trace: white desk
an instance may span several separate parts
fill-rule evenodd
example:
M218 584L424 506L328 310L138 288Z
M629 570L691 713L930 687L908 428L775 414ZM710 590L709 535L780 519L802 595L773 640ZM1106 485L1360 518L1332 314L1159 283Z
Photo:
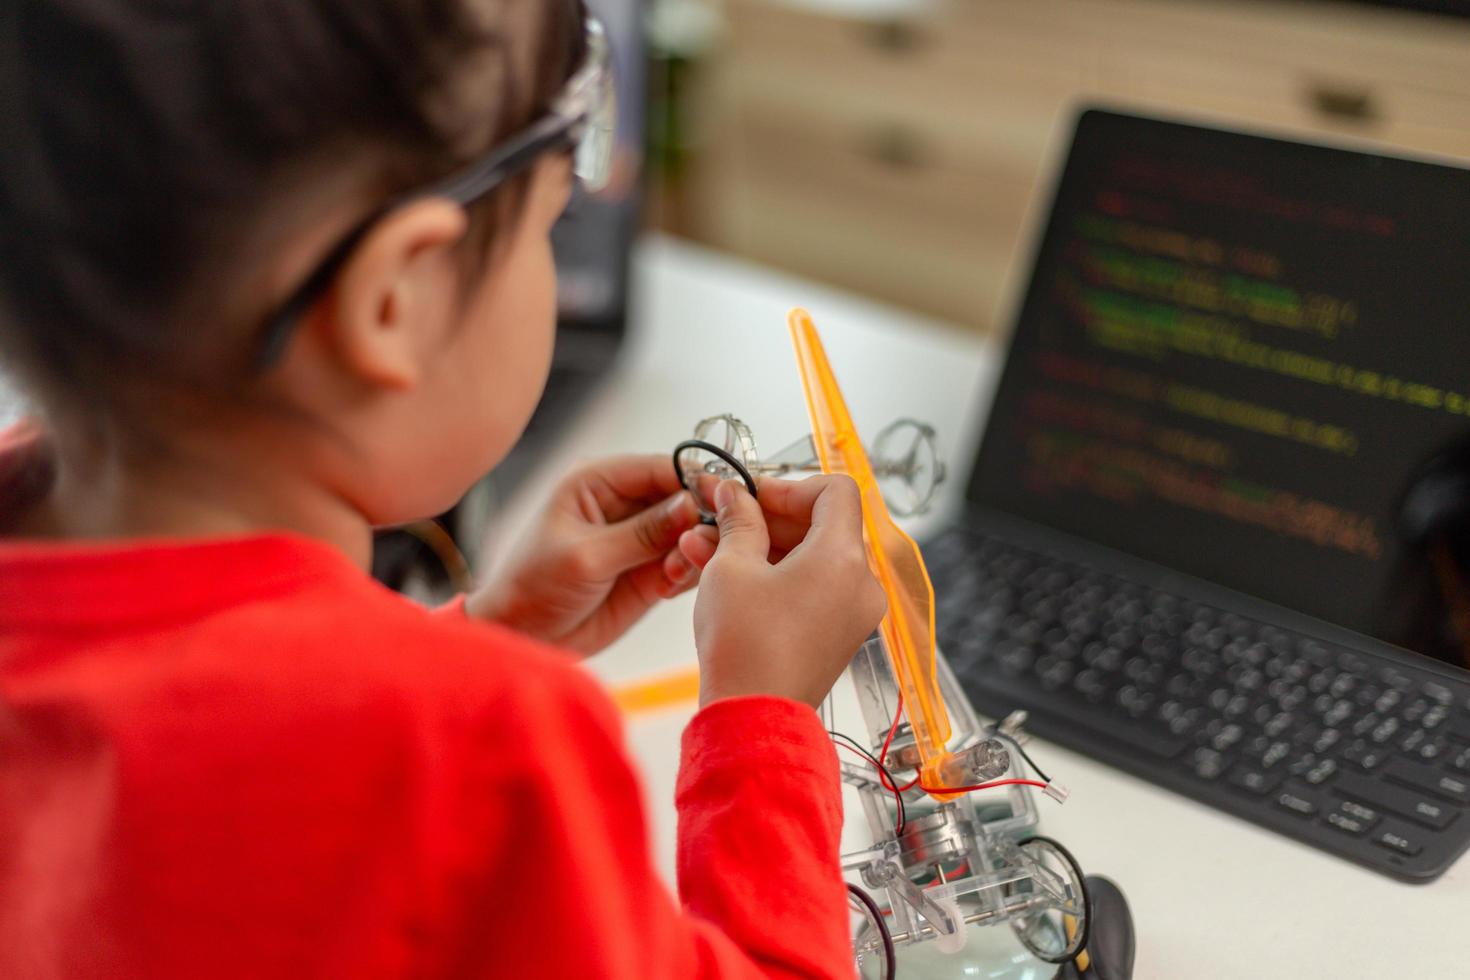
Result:
M1072 795L1065 807L1041 799L1044 832L1064 842L1087 870L1107 874L1123 885L1133 907L1138 931L1137 978L1145 980L1449 977L1466 975L1465 936L1470 927L1470 858L1429 887L1400 884L1280 837L1045 742L1032 751ZM992 345L942 329L921 318L661 238L644 243L636 261L640 306L632 348L591 410L501 514L499 528L522 527L554 478L576 459L613 452L667 452L704 416L729 411L746 420L767 451L779 448L806 431L805 409L784 323L788 307L801 304L812 311L860 429L869 433L901 414L935 423L951 469L950 506L969 463L955 448L970 446L979 422L977 407L993 382L998 356ZM630 720L629 744L643 766L658 865L672 882L674 819L672 800L679 732L694 711L689 705ZM690 596L665 604L590 666L612 684L693 664Z

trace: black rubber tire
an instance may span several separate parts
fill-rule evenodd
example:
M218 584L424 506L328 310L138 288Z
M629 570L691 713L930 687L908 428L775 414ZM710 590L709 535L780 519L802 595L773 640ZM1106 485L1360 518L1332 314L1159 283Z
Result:
M1082 927L1067 948L1061 954L1048 954L1034 947L1028 942L1016 921L1011 923L1019 941L1033 955L1044 962L1062 964L1074 961L1086 947L1092 919L1091 899L1085 883L1085 877L1077 861L1065 847L1052 838L1038 835L1021 842L1020 846L1024 848L1034 845L1051 849L1065 861L1073 873L1079 890L1082 896L1084 913Z

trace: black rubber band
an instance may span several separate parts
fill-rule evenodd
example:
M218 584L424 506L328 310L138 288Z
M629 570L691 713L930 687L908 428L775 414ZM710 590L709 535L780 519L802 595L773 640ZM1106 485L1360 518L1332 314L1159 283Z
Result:
M698 502L698 494L690 487L680 463L680 455L688 449L698 449L711 453L733 468L742 479L752 498L757 499L756 483L746 466L723 448L702 440L693 439L680 442L673 450L672 458L677 477L683 487L694 494ZM715 526L717 522L713 515L706 515L701 511L701 524Z

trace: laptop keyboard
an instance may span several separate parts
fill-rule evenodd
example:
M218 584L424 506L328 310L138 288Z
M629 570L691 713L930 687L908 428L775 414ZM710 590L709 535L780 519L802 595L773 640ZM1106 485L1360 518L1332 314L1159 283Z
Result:
M995 715L1026 707L1036 732L1267 826L1398 877L1419 881L1440 873L1470 842L1470 685L1353 651L1219 607L970 531L954 529L924 545L935 587L938 640L954 671L980 708Z

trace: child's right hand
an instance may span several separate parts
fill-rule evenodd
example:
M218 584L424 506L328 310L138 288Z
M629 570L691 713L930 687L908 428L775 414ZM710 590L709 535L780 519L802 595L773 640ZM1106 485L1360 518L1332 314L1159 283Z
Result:
M846 476L818 476L799 482L767 480L761 482L759 504L738 482L726 481L715 490L719 536L712 555L689 555L698 564L705 564L694 613L695 640L701 669L700 702L705 705L724 698L758 694L779 695L815 706L825 697L851 658L880 622L886 610L886 597L869 569L863 545L861 499L855 483ZM687 531L680 550L696 551L710 547L708 540Z

